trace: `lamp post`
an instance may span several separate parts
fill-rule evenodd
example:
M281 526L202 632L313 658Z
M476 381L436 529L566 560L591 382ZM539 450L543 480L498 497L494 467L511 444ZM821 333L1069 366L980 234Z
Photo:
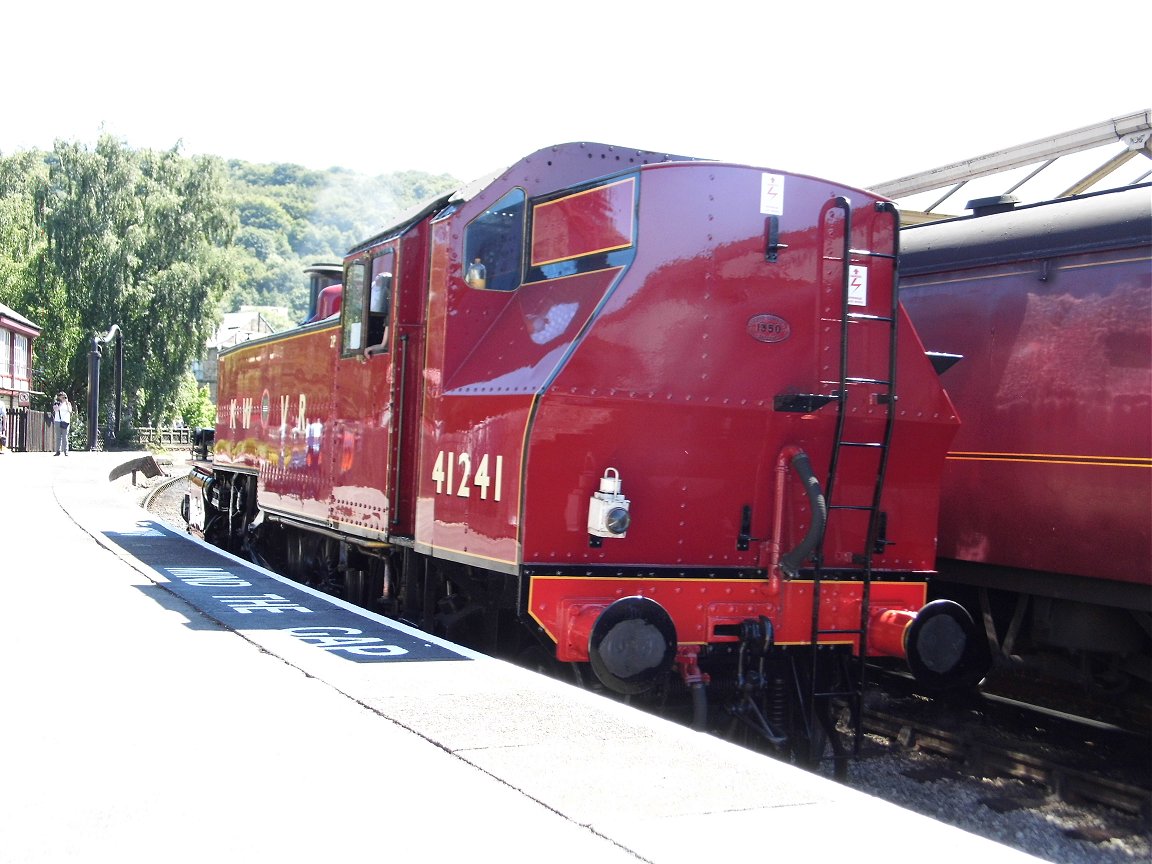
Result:
M121 417L123 378L123 342L119 326L114 324L106 334L93 336L89 357L89 372L87 442L89 452L97 449L98 414L100 383L101 346L115 338L117 347L115 378L115 408L111 427L115 435L119 436Z

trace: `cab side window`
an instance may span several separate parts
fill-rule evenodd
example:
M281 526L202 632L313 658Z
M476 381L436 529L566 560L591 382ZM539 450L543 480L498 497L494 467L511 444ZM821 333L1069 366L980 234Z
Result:
M372 278L368 291L367 324L367 341L366 348L369 353L382 353L388 351L389 331L393 302L394 262L395 255L392 249L388 249L381 255L373 259L371 268Z
M523 264L525 197L523 190L517 188L506 194L472 221L465 230L464 247L464 273L466 282L473 288L502 291L513 291L521 285Z
M347 355L361 352L365 346L363 329L365 301L365 284L366 268L364 262L355 262L348 267L344 283L344 293L342 303L342 354Z
M343 286L342 315L342 356L387 353L394 284L394 249L388 249L370 260L357 261L349 265Z

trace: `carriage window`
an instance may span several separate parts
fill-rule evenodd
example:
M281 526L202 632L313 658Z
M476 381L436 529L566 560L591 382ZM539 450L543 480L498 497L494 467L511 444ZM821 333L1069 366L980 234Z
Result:
M470 223L465 233L464 264L465 279L473 288L505 291L514 290L521 284L522 266L525 196L522 189L514 189L503 197Z
M344 285L344 294L342 305L343 354L347 355L360 352L365 346L363 329L365 304L365 264L359 261L349 266Z

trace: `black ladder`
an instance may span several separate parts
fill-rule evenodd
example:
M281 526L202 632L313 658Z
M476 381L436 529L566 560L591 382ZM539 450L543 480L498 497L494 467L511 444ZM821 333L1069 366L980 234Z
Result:
M875 202L876 211L893 217L893 253L851 248L852 214L850 201L841 195L833 200L827 213L836 208L844 214L840 309L839 328L839 378L824 383L835 385L837 415L825 492L829 524L836 512L853 511L867 513L864 549L852 558L860 573L861 589L860 620L855 628L830 628L820 624L821 586L828 577L824 562L824 539L815 548L812 594L812 663L810 683L811 705L815 713L817 704L828 706L832 699L846 699L851 710L853 733L853 754L858 756L862 737L862 703L865 686L867 636L873 556L882 552L885 544L880 505L894 421L898 299L895 269L899 236L899 213L891 202ZM891 304L885 315L850 311L851 265L877 259L889 259L892 263ZM886 377L867 377L855 374L850 339L853 330L878 327L887 328ZM839 502L838 474L848 459L871 459L876 468L870 502ZM885 407L880 434L849 433L849 404L851 392L865 389L875 396L876 403ZM828 637L858 638L859 650L855 657L845 656L838 684L834 667L820 676L820 639ZM826 709L818 716L825 725L839 763L841 756L832 718Z

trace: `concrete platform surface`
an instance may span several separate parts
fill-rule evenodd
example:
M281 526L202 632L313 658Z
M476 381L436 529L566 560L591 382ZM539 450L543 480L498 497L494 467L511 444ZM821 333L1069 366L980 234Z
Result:
M11 452L0 455L0 532L3 590L0 600L0 862L368 861L687 862L801 853L810 860L891 858L904 849L937 863L1037 860L773 760L496 660L488 659L312 592L197 543L141 510L108 479L111 471L143 453L71 453L69 457ZM365 645L387 647L356 656L315 634L362 630ZM253 613L250 591L284 609ZM394 663L384 655L393 649L413 655Z

